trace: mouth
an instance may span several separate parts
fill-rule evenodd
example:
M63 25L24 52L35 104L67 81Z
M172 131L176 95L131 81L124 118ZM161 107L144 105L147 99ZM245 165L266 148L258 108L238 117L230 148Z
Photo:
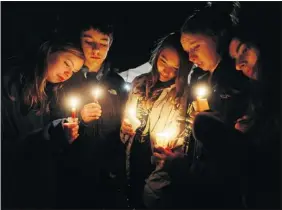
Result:
M66 79L63 77L59 75L58 76L60 82L64 82Z
M98 56L91 56L92 59L100 59L100 57Z
M166 78L169 76L167 73L161 73L162 76Z

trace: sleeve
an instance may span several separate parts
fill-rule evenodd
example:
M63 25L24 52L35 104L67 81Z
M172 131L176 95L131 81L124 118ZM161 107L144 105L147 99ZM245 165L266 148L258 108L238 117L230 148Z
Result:
M14 77L7 76L3 77L2 84L2 89L3 93L1 97L2 101L2 105L1 109L2 113L2 122L1 120L3 134L2 139L2 143L6 146L11 149L15 146L24 146L25 144L28 146L37 146L44 142L52 142L57 149L66 143L68 143L67 138L63 129L62 122L63 124L64 119L58 119L53 121L41 128L34 130L30 132L23 129L21 124L25 123L24 119L29 120L26 118L22 118L22 114L19 109L21 101L19 94L19 90L18 85ZM40 117L39 115L34 117ZM29 119L32 120L32 118Z
M171 183L171 179L168 173L168 172L158 169L154 171L153 171L146 181L146 183L144 189L143 199L144 203L147 208L161 208L165 206L164 202L165 199L166 203L170 201L166 200L170 198L164 199L166 196L166 192L170 187Z
M184 158L179 158L175 159L168 163L165 163L165 167L157 167L150 175L146 181L144 188L143 199L144 203L147 208L157 208L155 209L162 208L183 208L183 204L187 201L185 197L185 193L183 193L183 189L187 189L189 186L191 180L189 180L189 166L187 157L182 157Z
M127 111L132 104L137 103L137 99L134 93L134 90L136 86L135 84L136 84L137 77L132 83L133 84L130 92L129 92L127 100L124 107L124 112L122 117L122 121L126 118L127 112ZM123 133L121 129L120 130L120 137L121 141L125 144L132 138L133 138L133 137Z

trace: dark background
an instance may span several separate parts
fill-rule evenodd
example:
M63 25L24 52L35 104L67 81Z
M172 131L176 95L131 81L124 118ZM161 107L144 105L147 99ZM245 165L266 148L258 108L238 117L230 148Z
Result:
M86 13L93 14L93 18L98 17L106 22L112 22L114 25L114 41L109 54L113 67L119 69L119 72L136 67L144 63L149 59L151 50L152 50L156 41L163 36L175 30L179 30L187 16L189 16L195 8L202 8L207 2L110 2L106 2L1 2L2 48L2 59L21 53L25 53L28 49L35 48L43 41L47 40L54 34L59 32L64 28L69 28L78 20L81 14ZM259 18L249 27L260 27L264 17L271 13L273 19L273 27L271 33L275 34L280 33L281 28L280 23L281 18L280 9L281 2L241 2L241 9L239 15L240 19L247 19L251 17L254 19ZM267 29L264 33L270 33Z

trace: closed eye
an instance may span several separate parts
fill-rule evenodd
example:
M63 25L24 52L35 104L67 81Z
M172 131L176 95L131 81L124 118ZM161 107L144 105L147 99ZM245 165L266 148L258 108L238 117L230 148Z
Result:
M70 68L71 67L69 63L66 61L64 61L64 62L66 66L66 67Z

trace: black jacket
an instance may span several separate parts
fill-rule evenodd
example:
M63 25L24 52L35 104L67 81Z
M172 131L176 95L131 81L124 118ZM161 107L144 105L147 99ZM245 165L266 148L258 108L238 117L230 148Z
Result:
M54 207L55 203L55 173L56 169L55 164L56 156L62 152L68 145L67 139L63 132L62 119L56 120L49 122L48 114L38 115L36 108L27 106L24 102L23 97L23 88L26 81L24 75L19 72L19 69L14 70L2 77L2 93L1 102L2 120L1 124L2 128L2 145L1 149L2 155L2 207L25 208L39 208L43 207L48 208Z
M203 83L208 84L210 93L208 97L209 106L211 110L216 112L220 115L222 120L226 123L230 125L234 125L236 120L241 117L247 112L250 95L250 86L249 79L240 72L235 69L235 62L228 57L223 57L222 60L214 71L212 75L210 73L206 73L200 76L195 70L196 79L192 74L192 82L191 86L195 86L196 84Z
M125 81L116 73L111 71L107 63L96 73L89 73L85 67L79 72L72 76L72 78L66 82L59 96L59 109L55 106L51 111L53 118L65 116L70 116L70 109L64 103L71 96L78 96L79 100L78 116L80 120L80 125L79 136L70 149L62 161L61 173L62 179L62 192L63 198L61 199L63 207L94 208L100 207L106 203L111 204L103 201L103 193L107 188L106 184L109 177L110 172L116 175L122 173L126 170L122 168L124 163L123 158L123 146L120 142L119 136L121 123L121 117L127 93L124 87ZM86 104L95 102L91 91L98 85L102 89L102 93L98 100L102 110L102 115L99 119L88 124L83 123L81 119L80 112L81 108ZM77 195L78 190L80 193Z
M204 83L210 87L208 99L210 108L224 123L228 127L234 127L236 120L244 115L247 111L250 98L250 86L249 79L240 72L235 70L235 62L227 57L224 57L212 74L208 73L203 73L200 77L197 71L195 71L195 76L192 75L190 87L192 91L190 91L193 95L193 87L197 84ZM190 169L190 176L187 175L186 181L186 187L191 189L191 193L188 189L186 196L191 197L191 202L187 202L186 206L198 208L210 208L229 207L231 206L236 207L241 205L240 196L238 199L236 193L234 195L223 188L228 183L222 183L224 174L220 170L224 171L224 167L219 169L216 162L200 141L195 141L193 137L189 149L189 165L192 161L192 165ZM210 125L204 123L200 126L206 127L208 129ZM223 150L226 148L219 148L219 150ZM193 96L189 98L193 101Z

